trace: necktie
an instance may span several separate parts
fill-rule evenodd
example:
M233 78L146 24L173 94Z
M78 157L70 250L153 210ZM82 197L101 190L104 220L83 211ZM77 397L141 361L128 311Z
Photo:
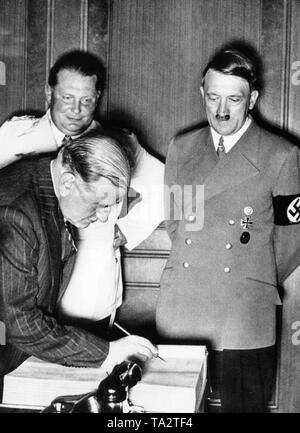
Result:
M222 159L225 154L224 140L222 135L219 140L218 149L217 147L217 152L219 159Z
M71 226L69 222L65 220L62 229L61 233L62 251L62 260L64 261L68 259L77 249L74 238L73 238Z
M72 140L72 137L68 135L65 135L62 141L62 146L63 146L68 143L68 142Z

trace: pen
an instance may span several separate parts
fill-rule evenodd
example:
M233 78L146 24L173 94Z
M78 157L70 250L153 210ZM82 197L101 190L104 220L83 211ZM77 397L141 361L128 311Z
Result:
M113 324L125 334L128 336L132 335L125 329L120 325L118 323L114 322ZM157 354L158 355L154 355L154 357L158 358L165 362L166 362L166 360Z

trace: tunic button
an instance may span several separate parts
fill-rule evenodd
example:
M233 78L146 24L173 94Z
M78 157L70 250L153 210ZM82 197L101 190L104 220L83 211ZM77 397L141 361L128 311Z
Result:
M189 267L189 263L188 262L184 262L183 265L184 268L188 268Z
M189 238L188 237L185 241L185 242L187 245L191 245L192 244L192 240Z
M226 249L228 249L228 250L232 248L232 244L231 243L227 243L226 245Z
M188 220L192 222L193 221L194 221L196 217L194 216L196 215L189 215L188 218Z
M229 268L231 267L225 267L224 270L225 273L229 273L231 269Z
M230 221L229 219L229 225L234 225L235 223L235 221L231 219Z

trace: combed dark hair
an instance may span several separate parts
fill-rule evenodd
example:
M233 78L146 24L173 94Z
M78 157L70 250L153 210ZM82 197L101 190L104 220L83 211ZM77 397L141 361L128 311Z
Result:
M100 60L94 55L88 52L81 50L73 50L66 53L59 57L50 70L48 80L48 84L52 87L57 86L58 78L58 73L62 70L66 69L78 72L84 76L91 76L95 75L97 77L96 86L96 91L102 90L104 84L104 80L105 72L104 67Z
M87 184L98 181L101 177L105 177L115 185L123 189L127 189L130 182L130 173L131 171L129 161L120 143L114 138L99 132L95 130L83 135L68 142L65 146L61 148L60 152L62 156L62 164L67 167L71 172L80 176L83 181Z
M205 68L203 72L203 84L204 82L206 73L210 69L229 75L237 76L246 80L249 84L251 91L256 90L260 91L262 87L262 67L261 62L258 56L250 46L241 44L233 43L222 48L214 55Z

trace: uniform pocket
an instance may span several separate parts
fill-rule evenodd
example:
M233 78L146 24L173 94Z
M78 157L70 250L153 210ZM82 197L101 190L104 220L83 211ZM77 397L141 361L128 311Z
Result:
M172 266L168 266L168 265L163 269L161 278L160 282L160 286L163 287L164 285L168 285L173 281L174 271L174 267Z
M257 280L253 278L248 278L247 281L251 286L250 291L253 290L253 294L255 297L256 295L258 300L263 300L276 305L282 305L282 302L279 296L277 286L271 283L259 280Z

